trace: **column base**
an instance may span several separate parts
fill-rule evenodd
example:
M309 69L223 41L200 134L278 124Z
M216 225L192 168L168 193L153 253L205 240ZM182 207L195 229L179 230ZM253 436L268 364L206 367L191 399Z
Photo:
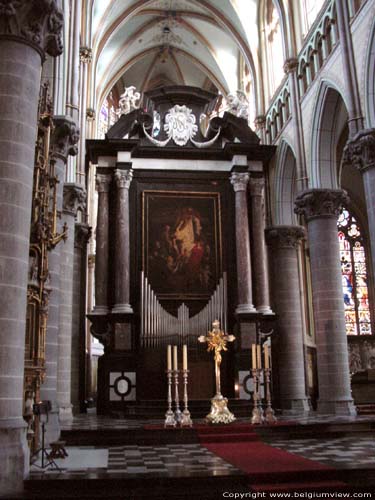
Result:
M256 309L257 312L266 315L275 315L275 314L270 307L265 305L260 305L262 306L258 306Z
M307 416L311 411L310 402L308 398L303 398L299 399L281 399L282 414L288 416Z
M127 314L133 314L133 310L130 304L115 304L115 305L112 309L112 313L115 314L122 314L120 313Z
M254 306L253 304L239 304L236 309L235 314L247 314L256 313L258 312Z
M332 415L338 415L355 416L357 415L357 411L353 400L349 399L347 400L318 400L317 409L317 413L321 414Z
M70 404L66 404L68 405L60 405L59 408L59 421L60 423L64 423L71 422L73 419L72 405Z
M102 306L98 305L100 306L95 306L92 312L92 314L103 315L107 315L109 312L109 308L106 306Z
M26 435L27 425L21 418L17 423L10 422L5 424L0 421L0 489L1 495L6 495L23 491L23 482L29 471L29 464L30 458Z

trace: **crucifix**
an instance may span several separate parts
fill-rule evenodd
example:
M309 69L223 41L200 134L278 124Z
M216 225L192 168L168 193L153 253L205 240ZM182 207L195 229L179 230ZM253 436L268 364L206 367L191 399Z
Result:
M221 393L221 386L220 367L222 359L221 351L227 351L227 342L232 342L235 340L235 336L225 334L220 328L220 324L218 320L215 320L212 324L212 331L209 331L207 336L202 335L198 339L199 343L207 342L208 346L207 352L214 351L215 370L216 390L216 394L211 400L211 412L206 416L206 420L211 423L229 423L235 420L235 416L230 412L227 406L228 400Z

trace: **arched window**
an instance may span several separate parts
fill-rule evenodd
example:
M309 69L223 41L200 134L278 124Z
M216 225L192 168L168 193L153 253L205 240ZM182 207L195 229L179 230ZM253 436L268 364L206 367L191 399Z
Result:
M340 250L341 267L346 326L346 331L347 335L367 335L371 334L371 325L370 310L368 296L368 290L366 260L365 250L363 240L363 235L361 229L353 215L345 207L339 217L337 225Z
M300 0L301 2L302 23L303 31L303 35L306 35L314 22L325 0Z
M112 92L111 92L105 100L100 111L99 120L99 126L98 135L100 139L104 139L106 133L111 126L115 123L117 119L116 114L116 107Z
M279 16L276 8L272 0L267 0L266 7L266 22L265 29L267 52L268 82L269 80L269 93L271 98L281 81L284 75L283 66L284 60L282 35Z

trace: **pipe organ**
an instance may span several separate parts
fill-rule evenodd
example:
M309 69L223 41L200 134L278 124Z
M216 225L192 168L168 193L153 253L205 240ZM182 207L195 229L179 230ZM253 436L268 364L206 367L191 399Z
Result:
M141 347L146 349L169 344L181 345L186 344L192 347L197 346L197 338L211 329L213 320L218 319L224 331L227 331L227 276L225 271L208 302L200 312L190 317L189 309L184 302L178 308L177 313L177 317L164 309L155 292L154 292L148 279L142 271L141 276Z

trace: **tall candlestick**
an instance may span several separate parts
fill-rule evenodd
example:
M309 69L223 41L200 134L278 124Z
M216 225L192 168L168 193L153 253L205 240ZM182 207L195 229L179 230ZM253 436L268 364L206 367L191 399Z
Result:
M265 368L268 369L269 367L269 349L267 344L265 344L264 349L264 358Z
M177 346L175 344L173 347L173 370L176 371L178 370Z
M256 369L257 368L256 357L256 345L254 344L252 344L252 369Z
M172 370L172 360L171 349L171 345L168 345L167 348L167 370Z
M185 345L187 344L183 345L183 370L187 370L187 345Z
M262 368L261 355L261 346L259 345L257 345L257 368L260 369Z

